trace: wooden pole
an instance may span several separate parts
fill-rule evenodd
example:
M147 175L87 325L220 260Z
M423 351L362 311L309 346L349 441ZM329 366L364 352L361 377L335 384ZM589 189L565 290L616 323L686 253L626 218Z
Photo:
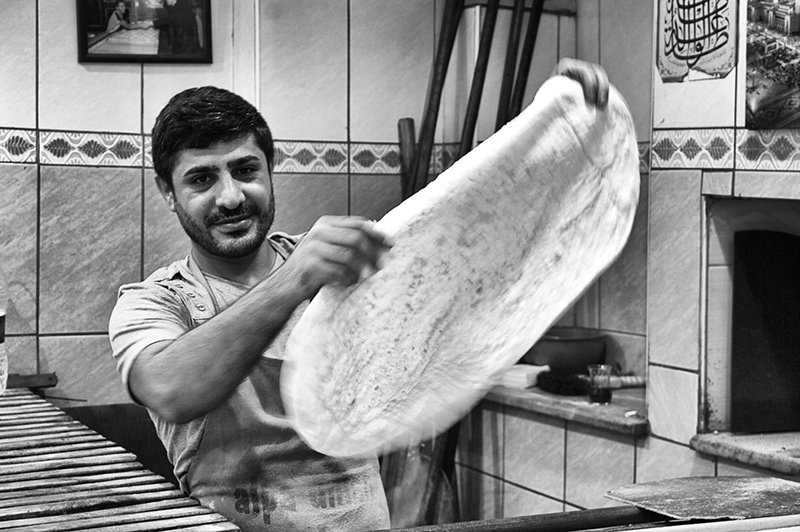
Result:
M522 50L513 92L509 109L509 113L507 119L511 120L521 112L524 95L526 87L537 36L545 0L533 0L533 4L528 23L526 35Z
M475 131L488 64L497 16L499 9L500 0L489 0L485 17L481 32L480 42L467 108L462 134L458 158L462 157L472 149Z
M412 194L423 188L427 183L428 174L440 104L446 75L454 44L461 13L463 9L464 0L447 0L445 4L441 29L422 122L420 130L420 139L415 155L414 174Z
M512 15L511 29L509 36L502 79L496 119L495 130L499 130L508 120L508 116L509 104L513 88L515 68L522 22L524 6L524 0L515 0Z
M412 195L415 149L415 140L416 136L414 119L406 117L398 120L398 131L401 169L401 191L403 201Z

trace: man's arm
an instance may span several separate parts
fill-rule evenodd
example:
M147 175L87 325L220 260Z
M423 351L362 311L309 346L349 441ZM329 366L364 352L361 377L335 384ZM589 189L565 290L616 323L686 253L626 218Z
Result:
M378 267L379 257L388 244L385 238L373 230L371 223L353 218L322 218L307 234L281 268L256 286L235 303L207 322L187 332L174 341L163 341L150 345L139 354L130 370L129 385L132 394L142 403L171 422L187 422L210 411L226 399L249 373L298 305L311 297L326 283L350 285L357 281L362 271Z

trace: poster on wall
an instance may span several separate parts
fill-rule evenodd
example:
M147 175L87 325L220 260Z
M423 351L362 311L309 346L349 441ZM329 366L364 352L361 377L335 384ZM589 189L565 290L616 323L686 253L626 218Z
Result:
M159 63L212 63L210 0L76 0L77 18L78 62Z
M691 79L690 72L700 73L700 77L724 77L736 66L737 54L737 0L659 0L657 58L657 67L663 82L680 82Z
M800 127L800 0L758 1L750 0L748 4L747 21L745 124L747 129L791 129Z

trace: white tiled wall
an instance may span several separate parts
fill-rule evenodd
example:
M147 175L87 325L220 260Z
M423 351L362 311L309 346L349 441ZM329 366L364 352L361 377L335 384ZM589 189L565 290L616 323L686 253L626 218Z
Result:
M351 3L352 23L350 46L351 76L351 130L350 135L353 140L380 142L398 142L397 122L400 118L420 116L427 88L434 47L434 7L437 3L424 0L411 0L400 2L375 2L371 0L356 0ZM380 56L376 57L375 50L381 50Z
M654 170L651 175L650 190L648 257L648 322L649 362L697 371L699 367L699 334L695 333L699 321L701 241L701 202L700 195L701 171L691 170L662 172Z
M0 33L2 40L3 59L0 63L0 77L5 97L0 98L0 116L5 127L34 128L36 123L36 64L31 59L31 55L36 48L36 33L35 29L36 11L36 3L25 0L7 0L0 5Z
M654 76L654 101L653 128L692 128L733 127L735 119L735 102L736 73L732 72L725 79L700 80L689 83L664 83L658 76Z
M653 36L651 23L653 16L653 4L647 1L635 0L604 0L599 3L599 45L600 63L606 68L610 80L622 94L631 110L637 134L638 141L650 141L652 97L649 79L649 66L652 60L652 49L651 44Z
M649 369L647 394L648 406L648 418L650 422L651 434L678 443L688 443L698 430L699 379L697 373L693 372L651 365Z
M715 460L699 454L686 446L657 438L648 438L638 441L636 452L636 481L640 483L656 481L671 478L702 476L715 476Z
M597 429L576 424L570 427L567 437L565 492L565 500L573 505L584 508L595 508L619 505L618 503L605 497L606 491L612 487L632 484L635 478L634 473L635 442L633 437L613 434Z
M539 415L530 412L507 410L505 420L504 448L505 464L505 480L525 487L538 493L560 500L564 492L564 469L567 434L565 430L566 421Z
M38 42L38 78L34 87L39 91L37 114L40 129L91 131L111 131L127 133L141 132L141 120L142 98L140 81L142 66L134 64L117 64L106 66L83 64L77 62L77 38L66 40L66 32L75 30L77 23L75 4L68 2L54 2L39 11L38 18L42 28L64 28L60 31L40 31Z
M277 138L297 140L348 141L348 37L347 0L334 0L323 2L312 0L274 0L269 2L260 2L260 49L264 52L260 58L261 107Z

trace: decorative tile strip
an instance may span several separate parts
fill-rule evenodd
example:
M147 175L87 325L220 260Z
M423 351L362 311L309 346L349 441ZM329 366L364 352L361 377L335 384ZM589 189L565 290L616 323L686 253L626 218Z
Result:
M431 156L428 167L428 174L429 180L448 169L456 161L460 147L459 143L447 143L445 144L433 144L432 149Z
M56 131L40 131L39 159L42 164L50 164L88 166L115 166L135 167L143 165L142 135Z
M460 143L446 143L444 144L436 144L434 147L434 153L432 158L430 171L437 174L447 170L457 159L460 147Z
M288 141L275 141L275 173L347 173L348 147L346 142L336 143Z
M144 155L144 164L146 168L153 168L152 151L152 138L149 134L144 136L144 147L143 151Z
M795 171L800 170L800 130L749 130L739 129L737 133L736 140L737 156L736 163L737 169L758 170L790 170Z
M645 141L638 143L639 163L639 169L640 173L650 173L650 160L651 156L650 143Z
M697 129L675 130L654 130L651 151L651 168L701 168L732 169L734 164L734 129Z
M36 134L35 130L16 129L0 129L0 162L31 163L36 161Z
M386 174L400 174L400 162L399 145L391 143L360 143L285 141L275 140L275 173ZM148 133L144 135L39 130L39 162L43 164L85 166L115 166L152 168L151 137ZM36 162L36 130L0 129L0 162ZM429 176L434 176L446 170L455 162L459 148L459 143L434 144L429 167ZM649 143L639 143L640 171L648 171Z
M399 174L401 170L399 144L381 144L351 143L351 153L350 172L354 174Z

